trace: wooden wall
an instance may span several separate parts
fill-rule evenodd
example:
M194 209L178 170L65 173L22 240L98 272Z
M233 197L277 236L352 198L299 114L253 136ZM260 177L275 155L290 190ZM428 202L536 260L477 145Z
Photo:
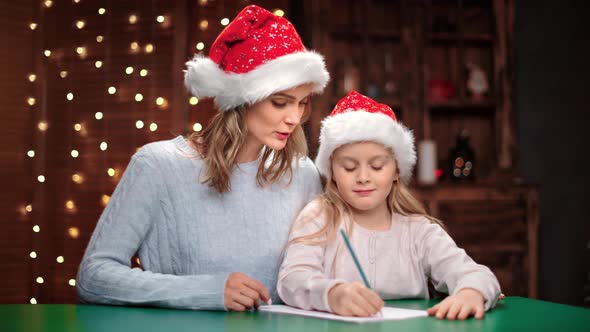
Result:
M34 184L31 180L33 169L32 160L25 155L32 144L34 137L30 131L33 116L38 110L27 105L27 97L32 93L33 86L26 78L33 65L33 34L26 24L33 15L33 1L24 0L22 1L4 1L0 2L0 71L2 75L0 82L0 123L3 127L0 131L0 207L1 214L0 221L0 303L15 303L24 302L24 295L30 293L32 286L30 278L31 272L31 262L29 255L33 235L31 223L24 209L30 200Z

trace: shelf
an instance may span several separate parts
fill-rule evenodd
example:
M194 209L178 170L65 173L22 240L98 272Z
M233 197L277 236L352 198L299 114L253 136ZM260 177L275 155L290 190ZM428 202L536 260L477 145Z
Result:
M518 254L523 255L527 254L527 246L519 244L488 244L484 247L478 244L474 245L466 245L462 248L470 254L475 255L483 255L488 254L492 251L495 255L502 254Z
M494 37L490 34L465 34L460 36L456 33L431 33L428 39L431 43L454 44L458 43L461 41L467 44L479 44L493 46Z
M383 29L373 29L365 32L365 31L358 29L346 29L342 29L332 30L330 34L332 38L342 40L362 40L365 36L369 39L373 40L396 41L400 41L400 35L399 31L395 31Z
M493 100L488 98L480 101L466 100L462 101L457 99L452 99L444 101L428 101L427 104L430 109L435 110L447 109L456 110L470 109L473 110L483 110L494 109L496 104Z

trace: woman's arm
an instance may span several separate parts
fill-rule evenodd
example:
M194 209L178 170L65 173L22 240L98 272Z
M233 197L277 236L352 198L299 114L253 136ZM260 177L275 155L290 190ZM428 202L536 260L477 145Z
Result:
M165 185L149 154L144 148L134 156L101 216L87 248L78 273L77 284L77 291L82 302L123 305L148 305L173 308L202 309L223 309L224 287L227 275L191 275L183 276L155 273L130 267L130 259L139 249L154 222L159 222L162 217L159 193L166 190ZM156 253L159 248L148 248Z

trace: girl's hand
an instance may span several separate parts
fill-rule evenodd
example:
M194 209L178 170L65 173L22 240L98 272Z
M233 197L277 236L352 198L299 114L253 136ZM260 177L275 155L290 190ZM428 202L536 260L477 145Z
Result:
M328 294L328 302L333 312L339 315L365 317L371 316L379 312L384 305L384 303L377 293L370 289L366 288L363 284L356 282L350 283L342 283L331 288Z
M437 319L441 319L446 318L450 320L458 319L459 320L464 320L473 314L476 319L482 319L484 316L484 296L478 291L471 288L467 288L460 290L457 294L448 297L438 304L428 309L427 312L430 316L435 315Z
M232 272L229 276L226 282L224 292L224 304L227 309L231 311L244 311L253 308L259 308L261 300L268 304L271 296L263 284L256 280L251 278L244 274L239 272Z

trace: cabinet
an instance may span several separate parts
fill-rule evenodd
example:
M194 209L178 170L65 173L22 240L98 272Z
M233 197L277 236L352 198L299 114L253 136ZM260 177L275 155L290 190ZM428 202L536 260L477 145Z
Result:
M304 5L306 30L311 37L310 46L324 55L332 78L324 95L314 98L313 111L307 128L311 155L316 153L321 121L347 92L354 89L392 107L401 121L414 131L417 143L423 140L433 140L436 145L436 160L441 177L435 186L412 185L431 213L445 222L451 235L477 260L491 267L500 279L504 292L509 295L537 296L537 191L535 186L522 184L517 173L517 151L512 91L513 0L396 0L337 0L321 1L305 0ZM461 132L467 132L475 154L474 181L452 182L449 152L456 144L456 137Z

